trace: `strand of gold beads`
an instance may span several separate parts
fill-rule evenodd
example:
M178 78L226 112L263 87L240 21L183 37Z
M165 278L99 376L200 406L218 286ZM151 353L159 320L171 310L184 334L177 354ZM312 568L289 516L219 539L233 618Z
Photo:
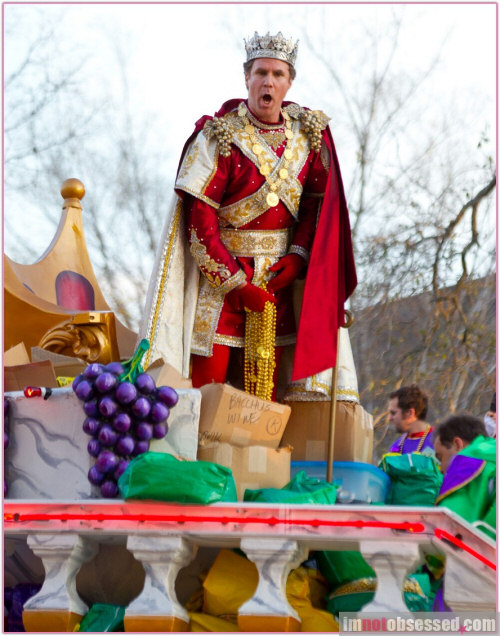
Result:
M291 119L286 111L280 110L285 122L285 130L286 144L282 159L282 166L278 172L278 178L273 180L270 175L271 171L271 166L267 161L263 151L261 141L257 135L256 127L251 124L247 116L248 111L245 105L241 104L238 110L238 114L245 124L244 128L252 143L252 151L257 157L259 164L259 172L264 176L271 191L266 195L266 201L269 207L273 207L279 204L279 197L276 192L283 181L287 179L289 175L288 170L289 163L293 155L292 151L289 146L294 136Z
M245 332L244 367L244 387L246 392L266 400L271 400L274 384L273 380L275 365L276 304L266 301L263 313L247 310ZM265 283L260 288L267 289Z

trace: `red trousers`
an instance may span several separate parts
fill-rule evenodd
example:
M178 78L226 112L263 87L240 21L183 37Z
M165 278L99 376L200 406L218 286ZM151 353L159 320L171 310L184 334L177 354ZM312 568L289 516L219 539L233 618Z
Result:
M192 383L194 388L198 388L202 386L213 382L220 383L224 383L226 379L230 355L230 347L225 345L214 344L213 349L213 355L209 357L192 354ZM276 365L273 378L274 385L273 389L272 400L276 401L276 385L279 365L283 351L283 347L276 347L275 351Z

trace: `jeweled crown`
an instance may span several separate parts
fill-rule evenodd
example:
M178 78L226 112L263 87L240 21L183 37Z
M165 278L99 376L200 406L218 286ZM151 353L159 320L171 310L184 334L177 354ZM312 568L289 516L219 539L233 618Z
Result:
M256 31L254 35L250 40L244 40L247 54L247 62L259 58L272 58L282 60L294 66L295 65L298 49L298 40L294 43L292 39L287 39L279 32L273 36L269 34L260 37Z

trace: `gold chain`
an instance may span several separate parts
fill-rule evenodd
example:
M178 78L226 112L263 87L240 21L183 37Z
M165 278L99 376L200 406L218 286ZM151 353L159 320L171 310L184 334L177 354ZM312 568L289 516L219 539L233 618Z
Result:
M418 453L420 452L429 433L431 429L431 425L428 425L426 429L419 442L415 451L412 451ZM408 437L408 432L401 440L399 446L399 451L402 455L403 453L403 449L404 443Z
M247 116L248 112L245 105L241 104L238 111L238 114L245 124L244 128L252 143L252 152L256 155L260 165L259 171L265 178L271 190L266 197L266 201L270 208L277 206L279 202L279 198L276 191L283 181L287 179L289 175L288 170L289 162L293 155L292 150L288 147L294 135L291 126L291 119L287 112L282 110L281 113L285 122L285 131L286 143L283 155L284 159L283 164L278 173L278 178L274 180L269 176L271 172L271 166L267 161L263 153L263 148L257 135L257 130L255 126L251 124Z
M273 380L275 365L276 304L266 301L263 312L255 312L247 310L245 332L244 367L244 387L246 392L266 400L271 400L274 384ZM260 287L265 290L267 284L263 283Z

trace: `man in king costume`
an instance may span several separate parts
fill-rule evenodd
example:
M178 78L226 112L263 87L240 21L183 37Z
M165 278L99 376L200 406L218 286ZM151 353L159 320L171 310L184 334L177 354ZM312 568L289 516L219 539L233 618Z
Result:
M244 68L248 99L229 99L214 116L200 118L182 153L175 185L176 196L164 227L146 303L146 317L138 336L150 340L145 366L160 356L189 378L190 371L195 388L211 382L225 382L231 347L244 347L246 310L262 312L267 301L276 305L276 367L285 345L295 343L292 380L310 381L335 366L337 359L337 331L344 322L344 303L357 285L347 208L328 117L320 111L312 111L284 99L294 79L298 44L284 38L282 34L261 36L256 33L246 44L247 59ZM292 283L305 276L298 329L296 329ZM346 367L353 368L349 342Z

